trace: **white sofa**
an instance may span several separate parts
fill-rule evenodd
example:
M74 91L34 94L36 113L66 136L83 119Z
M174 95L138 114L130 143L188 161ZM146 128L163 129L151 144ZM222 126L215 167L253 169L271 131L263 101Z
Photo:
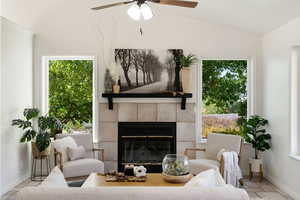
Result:
M47 178L43 181L41 185L37 187L27 187L18 192L17 196L17 200L250 200L245 190L236 188L230 185L226 185L218 171L210 170L199 174L195 177L187 184L185 186L175 187L89 187L73 188L68 186L62 173L58 167L55 167Z
M19 192L17 196L17 200L250 200L245 190L239 189L229 186L220 186L218 187L198 187L150 187L108 187L86 188L54 188L28 187L23 189Z

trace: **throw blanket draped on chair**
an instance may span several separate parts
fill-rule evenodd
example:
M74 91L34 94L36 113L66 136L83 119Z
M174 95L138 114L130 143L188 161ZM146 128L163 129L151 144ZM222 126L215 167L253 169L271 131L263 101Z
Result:
M230 184L236 187L239 187L239 181L242 177L241 170L238 163L239 157L238 159L238 154L235 152L225 152L221 155L223 155L224 163L224 179L227 184Z

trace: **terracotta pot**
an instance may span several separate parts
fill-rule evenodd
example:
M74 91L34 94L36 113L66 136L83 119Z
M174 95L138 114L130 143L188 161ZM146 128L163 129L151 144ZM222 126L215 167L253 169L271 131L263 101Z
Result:
M37 147L35 142L30 143L32 144L32 154L34 158L38 158L46 156L49 156L51 152L51 142L50 144L44 151L40 152Z
M118 85L113 85L113 93L120 93L120 86Z
M182 85L183 91L185 93L186 93L190 92L191 88L190 90L190 71L191 71L190 67L185 67L183 68L182 68L180 72Z
M168 175L164 173L162 173L163 178L166 182L173 183L185 183L189 181L192 177L192 175L190 174L185 175L181 176L176 176Z
M254 159L249 159L249 161L251 165L251 171L254 172L261 172L261 167L263 163L263 160L261 159L256 159L252 158Z

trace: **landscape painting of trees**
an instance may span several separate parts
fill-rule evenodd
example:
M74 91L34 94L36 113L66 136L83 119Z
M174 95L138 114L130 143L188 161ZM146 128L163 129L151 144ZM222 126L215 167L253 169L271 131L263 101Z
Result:
M120 74L121 92L126 93L156 93L168 91L179 91L181 90L179 74L180 70L180 58L183 54L183 50L178 49L160 50L136 49L115 49L115 61L120 64L121 67Z

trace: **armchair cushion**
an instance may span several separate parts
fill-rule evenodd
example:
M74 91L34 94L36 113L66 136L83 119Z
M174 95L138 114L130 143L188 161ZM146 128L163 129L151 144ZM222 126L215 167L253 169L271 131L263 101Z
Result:
M67 162L68 160L68 156L67 149L70 148L76 148L77 146L76 142L75 141L72 137L68 136L60 139L58 139L54 140L53 144L55 149L62 154L62 163Z
M51 172L47 178L41 183L40 187L55 188L64 188L68 187L68 185L65 179L63 174L59 168L60 167L55 167Z
M215 160L201 159L197 159L195 160L189 160L189 164L190 172L191 173L195 175L196 175L201 172L211 169L219 170L220 164L221 163Z
M235 135L222 134L214 133L208 135L206 151L206 158L209 159L216 160L218 152L222 149L224 149L227 151L233 151L237 153L238 154L240 153L242 137Z
M97 173L104 173L104 163L101 161L94 159L85 158L85 159L76 160L72 161L65 162L63 166L63 171L64 175L66 178L73 177L84 176L89 175L89 174L94 172Z
M93 158L93 137L91 133L86 133L76 132L78 133L62 134L57 134L56 137L57 139L61 139L67 137L71 137L75 142L78 146L83 146L85 149L85 153L86 153L84 157L87 158Z

